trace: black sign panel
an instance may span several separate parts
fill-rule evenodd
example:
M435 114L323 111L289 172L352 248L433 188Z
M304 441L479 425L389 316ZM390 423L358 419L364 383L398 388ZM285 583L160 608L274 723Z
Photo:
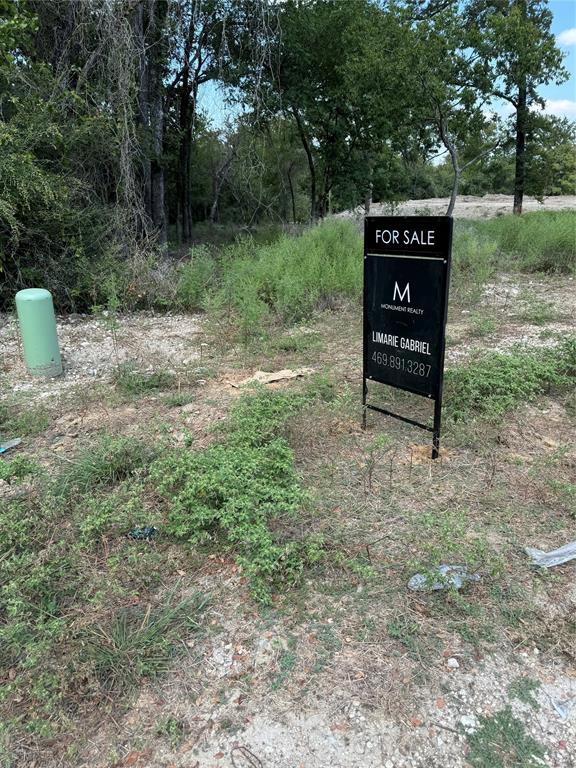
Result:
M444 342L452 226L452 219L448 217L367 217L365 222L364 283L364 377L437 400L441 399L444 356Z

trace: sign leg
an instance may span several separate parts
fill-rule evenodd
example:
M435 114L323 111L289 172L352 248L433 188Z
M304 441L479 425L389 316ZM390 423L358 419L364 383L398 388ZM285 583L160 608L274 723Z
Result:
M365 430L366 428L366 415L367 409L366 405L367 397L367 389L366 378L363 377L363 382L362 405L362 429Z
M439 455L440 443L441 419L442 403L441 399L435 400L434 414L433 437L432 459L437 459Z

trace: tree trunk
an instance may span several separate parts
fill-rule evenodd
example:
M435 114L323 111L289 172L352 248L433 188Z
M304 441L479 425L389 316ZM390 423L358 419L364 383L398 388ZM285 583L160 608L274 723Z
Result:
M372 202L373 188L373 184L370 180L366 191L364 204L365 210L365 216L369 216Z
M140 0L134 5L132 25L138 59L137 63L138 71L137 85L138 89L138 110L136 122L145 134L149 126L150 115L149 92L149 73L148 60L146 52L146 34L145 29L147 24L146 11L144 0ZM151 170L147 146L143 147L141 167L142 198L146 215L151 219Z
M165 212L165 186L163 160L164 119L163 86L164 64L167 53L164 41L164 30L168 9L167 0L149 0L150 24L150 44L148 49L149 89L149 116L151 140L150 181L150 216L155 230L161 243L166 243L167 235Z
M310 219L312 222L316 221L318 214L316 195L316 171L312 154L304 129L300 116L296 108L292 107L292 112L296 121L298 132L307 158L310 175Z
M296 224L296 210L295 195L293 185L292 177L291 175L294 164L295 163L291 162L288 168L287 173L287 177L289 186L291 202L292 214L293 223Z
M180 94L179 126L180 134L178 157L179 157L177 184L178 221L179 237L182 242L190 242L192 235L192 217L190 195L190 168L191 158L193 102L190 83L190 69L188 59L190 52L186 52L185 62Z
M454 173L452 189L449 204L446 212L446 216L452 216L456 201L460 182L461 172L456 148L447 130L443 116L440 114L438 121L438 127L441 140L449 153Z
M232 145L223 163L216 173L213 191L213 200L210 213L210 220L213 225L217 219L219 199L222 188L227 179L232 162L236 154L236 146Z
M526 134L526 124L528 111L527 106L527 92L525 80L519 88L518 97L518 103L516 117L515 169L513 214L519 215L522 213L525 179Z

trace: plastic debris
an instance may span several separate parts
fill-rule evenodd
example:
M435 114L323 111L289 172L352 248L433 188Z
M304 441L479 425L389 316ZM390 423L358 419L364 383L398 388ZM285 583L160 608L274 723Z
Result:
M554 708L561 718L562 720L567 721L570 717L573 711L576 710L576 697L567 700L562 702L556 700L550 697L551 702Z
M562 564L576 558L576 541L572 541L564 546L550 552L546 552L538 549L527 547L525 549L526 554L531 558L532 564L547 568Z
M1 454L21 444L22 441L19 437L10 441L0 444L0 454Z
M137 540L150 540L155 534L157 530L154 526L146 526L141 528L137 527L133 528L128 534L129 538Z
M429 571L429 574L416 574L408 581L408 588L414 591L439 591L454 588L457 590L461 589L466 583L480 581L481 578L479 574L469 574L465 566L451 565L441 565ZM436 576L438 580L434 580Z

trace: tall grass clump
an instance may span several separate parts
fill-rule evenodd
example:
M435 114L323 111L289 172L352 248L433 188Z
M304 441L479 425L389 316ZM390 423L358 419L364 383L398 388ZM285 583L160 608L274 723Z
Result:
M198 246L191 249L189 259L178 267L176 275L176 303L179 308L191 311L202 309L207 296L214 286L216 278L216 261L213 255L206 246Z
M527 272L535 272L539 271L572 274L576 273L576 213L572 211L539 211L516 216L510 215L474 222L474 228L479 236L493 240L497 245L499 256L503 259L505 268L513 268Z
M475 222L458 222L454 232L452 252L451 281L451 296L459 301L478 301L481 297L484 284L493 277L497 269L498 245L494 237L478 228Z
M336 299L343 296L360 297L362 281L362 240L353 223L345 221L330 221L308 230L298 237L283 236L274 243L258 246L246 238L223 252L221 284L215 302L217 307L230 311L240 319L242 330L247 337L266 319L287 323L297 322L310 315L315 309L332 306Z

